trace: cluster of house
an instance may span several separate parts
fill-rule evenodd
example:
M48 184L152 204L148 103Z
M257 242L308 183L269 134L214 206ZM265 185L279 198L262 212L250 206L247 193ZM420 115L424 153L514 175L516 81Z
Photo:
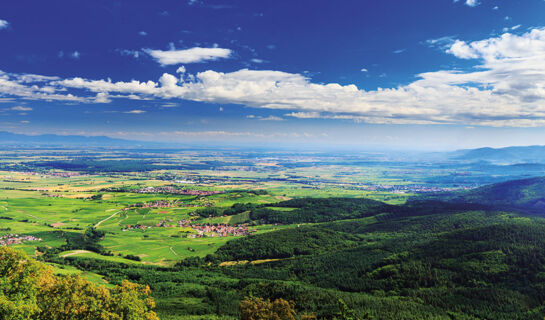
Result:
M192 233L187 236L190 238L213 237L242 236L246 236L251 234L249 229L248 224L235 225L221 224L210 225L206 224L202 225L197 223L194 223L190 220L179 220L176 225L172 223L172 218L167 220L162 220L154 226L148 226L139 224L133 225L128 225L123 228L122 231L133 230L143 230L155 227L159 228L186 227L192 228L197 233ZM258 230L254 229L250 231L255 232Z
M192 238L205 237L216 237L239 236L246 236L251 234L247 224L237 225L232 226L227 224L207 225L203 225L195 224L190 227L198 233L187 235ZM252 232L258 231L254 229Z
M135 224L137 225L128 225L123 228L122 231L133 230L143 230L148 229L153 227L144 225L139 224Z
M20 244L26 241L40 241L43 239L32 236L26 235L27 236L22 235L12 234L5 234L7 235L0 236L0 246L6 246L16 244Z
M179 189L169 186L165 186L161 187L147 187L134 191L137 193L166 193L170 194L189 195L207 196L220 193L222 192L217 191L207 191L203 190L183 189Z
M122 209L125 211L136 208L161 208L184 207L208 207L213 205L207 202L203 203L195 204L185 204L181 201L176 200L172 201L164 200L158 200L153 202L132 204Z
M64 196L61 194L57 194L59 193L54 194L42 193L42 196L46 197L55 198L61 198Z
M158 201L154 201L146 203L142 203L132 204L122 209L125 210L129 210L132 208L169 208L174 207L183 206L182 202L177 200L172 201L166 200L156 200Z
M69 171L71 172L51 172L47 173L51 176L58 177L63 177L68 178L70 177L81 176L81 173L79 172Z
M394 193L427 193L444 192L448 192L458 190L465 190L472 189L472 187L465 186L459 187L443 187L422 185L418 185L414 184L410 185L367 185L360 187L364 190L371 191L386 191Z

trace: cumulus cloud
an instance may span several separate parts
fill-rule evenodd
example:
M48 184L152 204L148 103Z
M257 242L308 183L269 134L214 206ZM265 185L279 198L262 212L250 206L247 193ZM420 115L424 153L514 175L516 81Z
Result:
M9 24L9 22L5 20L0 19L0 30L8 28Z
M466 0L465 4L470 7L474 7L480 4L480 2L476 0Z
M0 96L14 97L18 97L29 100L63 101L72 102L88 102L87 98L74 96L73 94L65 94L66 88L62 87L54 87L48 84L52 81L59 81L58 77L45 76L30 74L16 74L0 71Z
M143 51L147 53L162 65L184 64L191 63L196 63L215 60L223 58L229 58L233 52L229 49L221 48L207 48L195 47L190 49L178 50L170 50L166 51L149 49L143 49Z
M94 100L95 103L109 103L113 100L110 99L108 94L103 92L98 92Z
M476 53L474 51L466 42L458 40L457 40L447 49L447 53L450 53L461 59L474 59L478 57Z
M419 79L407 85L394 88L381 88L369 91L358 89L355 85L323 84L313 83L303 75L271 70L242 70L226 73L209 70L197 73L191 82L166 73L156 82L114 82L102 80L69 79L61 81L63 86L82 88L95 92L116 92L126 94L148 95L168 99L175 98L222 104L233 103L259 108L290 110L289 116L302 118L321 117L336 119L348 119L373 123L459 123L477 125L519 126L540 125L545 123L545 107L540 101L545 95L545 29L535 29L523 35L505 34L501 36L480 41L468 42L456 39L445 52L462 59L475 59L479 63L474 69L465 72L457 70L444 70L419 74Z
M507 33L500 36L473 42L454 40L444 49L446 53L460 59L473 60L476 65L469 70L441 70L418 74L416 80L406 85L366 91L351 85L313 83L306 75L270 70L252 70L244 69L226 73L209 70L193 74L181 72L176 76L165 72L157 81L142 81L114 82L110 80L90 80L81 78L63 79L42 77L35 75L8 75L0 72L0 95L23 97L29 99L70 100L92 102L120 97L132 99L180 99L220 104L238 104L256 108L285 110L285 117L306 118L321 118L358 121L370 123L423 124L452 124L498 126L545 126L545 31L544 27L519 35ZM86 93L85 97L70 96L60 91L68 89Z

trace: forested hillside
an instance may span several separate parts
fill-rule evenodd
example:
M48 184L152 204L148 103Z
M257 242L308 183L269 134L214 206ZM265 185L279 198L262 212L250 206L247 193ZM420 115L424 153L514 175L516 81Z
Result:
M510 210L528 213L541 214L545 213L545 177L533 178L509 181L480 187L472 190L459 192L435 195L428 198L462 204L478 204L489 207L490 209L505 210Z
M458 204L439 202L420 202L409 206L389 207L391 212L372 214L368 217L295 226L281 230L229 241L215 253L203 258L190 258L183 260L174 268L159 268L115 263L74 257L64 258L62 262L103 275L113 284L121 283L123 279L149 285L157 302L157 313L165 319L175 319L177 315L206 314L237 318L240 314L239 304L245 297L252 296L270 300L281 299L294 302L294 313L312 315L320 319L338 319L343 305L361 318L378 319L542 319L545 312L543 278L545 271L545 219L489 210L468 210ZM309 199L309 204L328 203L315 199ZM304 209L304 199L294 202ZM352 210L339 213L343 217Z

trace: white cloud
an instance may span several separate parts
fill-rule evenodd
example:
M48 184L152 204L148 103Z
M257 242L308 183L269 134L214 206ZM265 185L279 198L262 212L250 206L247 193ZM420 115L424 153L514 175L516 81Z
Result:
M78 97L71 94L65 94L66 88L57 86L53 87L47 84L53 81L58 81L59 77L54 77L30 74L19 74L7 73L0 71L0 97L19 97L28 100L62 101L73 102L86 102L89 100L82 97Z
M368 69L364 68L363 68L359 71L364 72L368 72Z
M31 111L34 109L30 107L19 106L15 106L9 109L12 109L10 110L19 111Z
M475 125L524 126L545 124L545 106L540 102L545 96L545 29L535 29L522 35L505 34L499 37L467 43L460 40L454 42L446 52L463 59L477 59L481 63L471 71L444 70L419 74L419 79L405 86L367 91L359 89L355 85L323 84L313 83L303 75L270 70L242 70L226 73L209 70L197 73L191 81L184 81L166 72L157 82L115 82L101 80L95 81L78 78L60 81L65 86L87 89L94 92L116 92L126 94L146 95L168 99L175 98L221 104L240 104L256 108L291 110L294 117L325 117L333 119L349 119L374 123L458 123Z
M180 66L176 71L176 73L180 73L183 74L187 71L186 70L185 66Z
M220 104L238 104L256 108L286 110L285 117L308 118L321 118L358 121L372 123L421 124L452 124L498 126L545 126L545 32L545 28L532 30L522 35L507 34L478 41L468 42L461 40L453 41L444 51L460 59L471 59L477 64L467 71L446 69L419 74L417 80L405 85L392 88L379 88L369 91L358 89L355 85L325 84L314 83L304 75L271 70L241 70L226 73L209 70L195 74L184 73L183 79L165 72L158 81L145 81L114 82L110 80L62 79L32 75L16 75L0 73L0 96L19 96L25 99L64 100L87 102L97 102L100 98L161 99L180 99ZM75 97L62 92L68 88L87 90L87 97Z
M142 114L147 112L143 110L141 110L135 109L137 110L132 110L124 112L124 113L129 114Z
M5 20L0 19L0 30L3 29L4 29L8 28L9 24L9 22Z
M323 116L318 112L293 112L289 113L284 115L284 116L297 118L304 119L320 118Z
M433 39L429 39L425 41L425 44L431 47L435 47L443 49L449 48L454 42L454 36L444 36L442 37Z
M95 103L109 103L113 100L110 99L108 94L103 92L98 92L94 100Z
M74 59L79 59L80 57L80 53L77 51L75 51L69 56Z
M143 50L155 59L159 63L162 65L196 63L216 60L222 58L229 58L232 52L230 49L220 48L207 48L195 47L190 49L178 50L172 50L164 51L160 50L144 49Z
M258 117L258 120L263 121L282 121L286 120L282 118L277 116L269 115L271 116L265 117Z
M131 56L135 58L139 58L140 54L140 51L136 50L120 49L118 49L114 50L118 52L123 56Z
M473 59L477 58L477 55L471 47L466 43L463 41L457 40L449 47L451 48L447 49L447 53L450 53L461 59Z
M476 0L466 0L465 4L470 7L474 7L480 4L480 2Z

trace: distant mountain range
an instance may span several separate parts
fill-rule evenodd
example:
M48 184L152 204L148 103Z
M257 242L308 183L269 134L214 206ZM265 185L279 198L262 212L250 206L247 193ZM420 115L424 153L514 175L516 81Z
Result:
M91 136L69 135L41 134L43 135L29 135L12 133L8 132L0 131L0 145L13 145L36 146L86 146L109 147L132 147L158 145L158 143L145 142L112 138L104 136Z
M486 161L509 164L516 163L545 163L545 146L518 146L516 147L494 148L484 148L460 150L450 153L449 158L457 160L478 161Z

